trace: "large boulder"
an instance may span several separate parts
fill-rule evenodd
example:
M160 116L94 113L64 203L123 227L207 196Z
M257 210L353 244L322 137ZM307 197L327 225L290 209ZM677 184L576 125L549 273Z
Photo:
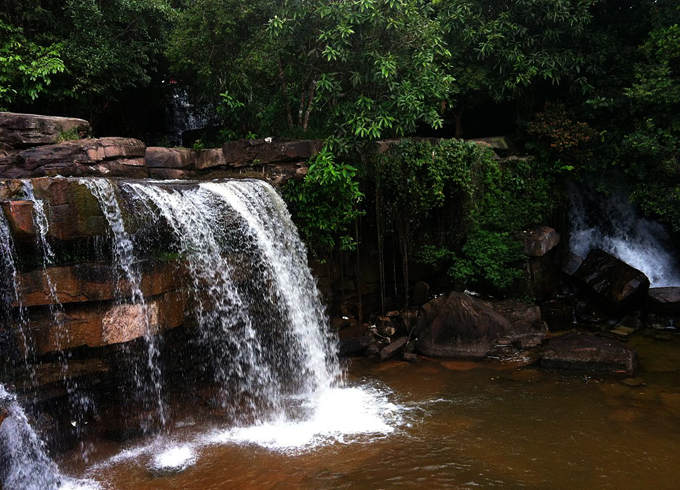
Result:
M424 355L435 357L464 358L483 358L489 353L498 338L505 334L510 328L510 322L487 304L480 300L459 292L453 292L446 296L439 297L423 305L416 330L417 338L417 349Z
M542 366L552 368L630 374L634 373L636 354L635 350L616 340L597 337L592 334L572 332L550 339L543 354L541 362Z
M10 145L15 148L26 148L41 145L47 145L56 143L61 135L66 132L76 132L84 135L90 131L89 123L83 119L4 112L0 112L0 142Z
M663 287L661 288L650 288L648 292L648 306L651 313L667 314L669 315L680 314L680 287Z
M613 315L621 315L633 308L644 304L650 284L649 280L644 273L636 269L615 257L599 249L591 251L572 277L583 286L588 293L609 313Z
M545 255L557 245L560 241L560 236L552 227L536 225L528 227L520 232L519 237L524 246L524 254L530 257L540 257Z

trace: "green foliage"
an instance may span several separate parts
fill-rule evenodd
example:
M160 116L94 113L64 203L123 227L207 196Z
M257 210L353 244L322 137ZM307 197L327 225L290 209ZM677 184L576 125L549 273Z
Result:
M25 37L21 28L14 27L0 20L0 110L4 110L15 103L35 100L40 94L45 92L50 84L53 75L64 71L65 67L61 57L62 45L57 43L44 46L30 41Z
M522 227L543 219L551 209L550 191L554 182L547 173L539 170L534 159L516 158L498 162L490 150L477 144L455 140L442 140L436 147L427 142L404 141L392 147L388 153L379 158L372 169L380 195L380 205L387 218L387 225L395 229L400 239L410 243L407 249L416 250L415 257L418 261L448 270L448 274L459 287L489 285L496 290L507 291L522 273L517 264L522 257L520 244L515 235Z
M359 189L356 167L340 162L332 150L333 142L329 141L316 156L311 159L308 172L303 181L290 180L282 192L295 219L302 237L307 244L317 255L338 246L342 249L352 249L357 245L348 232L349 226L355 218L362 214L357 207L364 196Z
M74 128L69 130L60 132L60 133L55 140L56 143L60 143L65 141L82 139L88 136L86 132L79 131Z

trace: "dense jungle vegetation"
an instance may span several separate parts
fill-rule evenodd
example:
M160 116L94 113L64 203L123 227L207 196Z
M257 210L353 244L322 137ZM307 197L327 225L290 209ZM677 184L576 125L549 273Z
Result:
M680 5L673 0L160 0L3 0L0 15L0 109L82 117L91 121L96 135L133 135L151 143L162 133L162 121L173 96L182 91L193 103L213 108L217 125L196 144L204 148L228 139L269 136L325 139L325 149L314 159L307 178L283 189L308 244L320 256L356 246L360 220L371 220L379 243L387 236L397 235L401 257L447 268L451 281L461 287L482 283L498 290L510 288L517 274L518 247L512 233L529 224L546 220L561 201L562 183L578 178L604 190L616 182L626 186L646 214L680 233ZM506 133L533 159L495 160L486 149L457 139ZM380 156L372 154L372 142L411 136L435 136L453 139L434 147L424 142L405 141Z

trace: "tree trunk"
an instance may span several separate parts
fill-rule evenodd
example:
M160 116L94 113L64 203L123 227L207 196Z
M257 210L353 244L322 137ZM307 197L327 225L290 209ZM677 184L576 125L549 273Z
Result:
M288 88L282 63L279 59L278 61L278 68L279 76L282 86L282 92L283 92L288 128L291 129L293 128L293 122L291 110L290 103L288 95Z
M312 79L309 88L307 105L307 109L305 115L303 126L303 132L306 132L308 128L309 118L313 108L313 104L316 87L317 83L316 79Z

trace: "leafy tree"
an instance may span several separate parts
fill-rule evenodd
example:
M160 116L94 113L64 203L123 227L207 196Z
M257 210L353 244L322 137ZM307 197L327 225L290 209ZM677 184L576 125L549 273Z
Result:
M456 122L456 138L462 135L461 117L464 111L490 97L497 102L510 99L521 101L520 110L525 118L530 115L532 98L540 85L564 86L584 94L592 92L591 77L600 72L606 57L598 48L603 41L599 32L591 28L594 6L599 0L491 0L436 0L435 4L451 51L456 56L451 65L451 74L458 81L457 90L448 102Z
M0 110L5 110L13 103L20 102L33 101L42 93L46 91L52 80L52 76L65 70L64 63L60 57L62 46L58 44L43 46L26 39L21 28L11 26L0 20Z

